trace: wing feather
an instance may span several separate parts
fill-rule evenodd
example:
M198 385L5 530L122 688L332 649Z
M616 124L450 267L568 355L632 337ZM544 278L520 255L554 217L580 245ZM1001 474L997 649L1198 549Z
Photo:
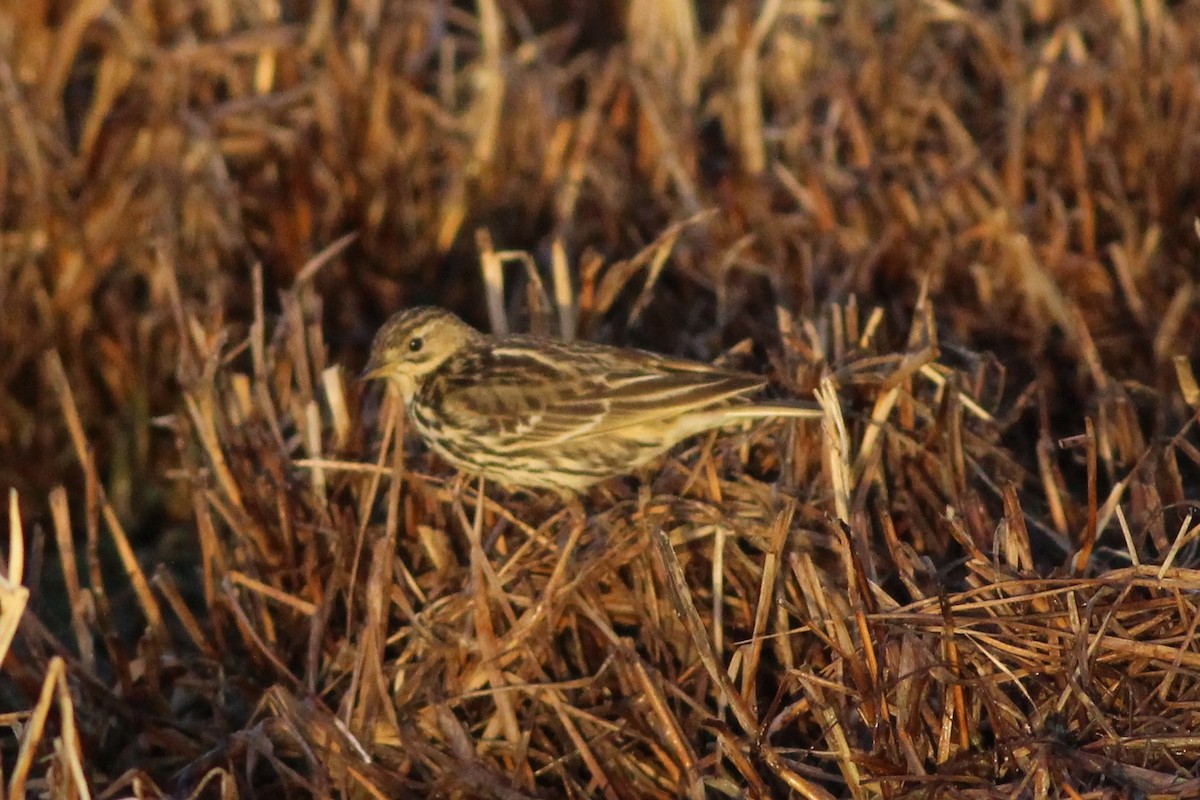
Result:
M469 434L487 438L494 451L515 452L580 441L675 418L683 414L728 405L766 383L761 377L645 353L577 343L552 348L542 341L530 348L521 337L509 337L503 345L481 353L477 364L464 359L455 370L443 371L435 386L444 415Z

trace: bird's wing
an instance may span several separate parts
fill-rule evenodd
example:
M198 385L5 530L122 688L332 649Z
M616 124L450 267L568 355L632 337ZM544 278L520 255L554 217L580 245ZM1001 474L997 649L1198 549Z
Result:
M439 377L442 411L472 435L488 437L494 449L511 451L548 446L610 434L622 429L668 422L685 413L723 405L764 385L760 376L723 370L693 362L670 359L647 353L575 345L566 353L540 345L535 348L518 345L491 348L487 353L488 363L466 364Z

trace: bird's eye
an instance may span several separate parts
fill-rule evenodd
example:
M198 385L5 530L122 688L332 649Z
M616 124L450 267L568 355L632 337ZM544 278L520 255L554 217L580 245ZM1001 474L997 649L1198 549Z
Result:
M408 349L414 353L418 352L422 349L424 344L423 339L419 337L414 337L408 344Z

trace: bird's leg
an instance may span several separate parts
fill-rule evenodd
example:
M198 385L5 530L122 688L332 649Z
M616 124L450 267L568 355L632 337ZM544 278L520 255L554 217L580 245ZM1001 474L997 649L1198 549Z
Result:
M472 528L472 547L479 546L482 553L482 539L483 515L485 492L485 479L481 474L478 478L476 503L474 518Z
M483 477L479 477L473 515L468 515L466 493L467 477L460 471L450 481L448 486L451 514L456 517L468 541L472 564L476 563L476 551L482 556L483 509L485 497L485 483Z
M473 552L477 548L482 552L483 509L485 494L485 480L481 475L478 480L474 511L473 516L468 517L464 495L466 486L466 477L460 472L451 479L450 488L450 499L454 515L458 518Z
M465 529L469 527L467 523L467 516L463 500L464 477L460 471L452 477L447 485L447 489L449 504L449 513L459 519Z
M578 494L571 492L564 495L564 501L568 514L568 520L570 529L574 530L577 526L582 528L586 526L587 516L584 506Z

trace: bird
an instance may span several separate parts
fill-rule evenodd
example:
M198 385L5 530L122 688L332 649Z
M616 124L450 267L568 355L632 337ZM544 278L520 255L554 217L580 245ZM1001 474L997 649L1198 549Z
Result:
M821 413L813 403L754 402L751 396L767 384L765 377L656 353L581 341L566 341L529 335L492 335L479 332L447 309L421 305L392 314L376 334L361 379L388 381L402 398L413 427L432 450L461 471L513 489L550 489L570 498L609 478L631 474L677 443L702 432L753 419L779 417L815 418Z

